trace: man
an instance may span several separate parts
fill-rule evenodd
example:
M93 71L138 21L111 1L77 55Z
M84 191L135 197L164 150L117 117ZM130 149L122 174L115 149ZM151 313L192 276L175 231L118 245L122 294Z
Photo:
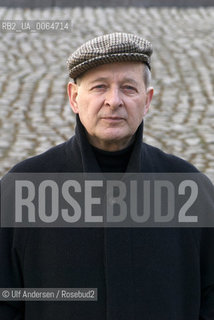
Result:
M1 302L0 307L1 320L61 319L66 320L98 319L119 320L127 319L164 320L214 320L214 240L212 229L188 228L46 228L6 229L2 228L0 243L1 264L0 283L1 288L98 288L98 301L48 302ZM153 89L150 85L150 76L152 47L149 42L135 35L123 33L114 33L98 37L84 44L73 53L68 60L69 73L74 82L69 82L68 87L69 100L77 121L75 135L68 141L40 155L24 161L13 168L12 173L88 172L93 173L105 172L142 173L194 173L198 170L182 159L166 154L160 150L142 142L143 119L149 109L153 94Z

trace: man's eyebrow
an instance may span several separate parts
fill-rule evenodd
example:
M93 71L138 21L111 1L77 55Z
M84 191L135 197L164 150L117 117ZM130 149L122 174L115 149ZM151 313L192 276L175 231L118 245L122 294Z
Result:
M100 77L98 78L97 78L89 82L89 84L92 84L98 82L106 81L109 79L106 77Z
M138 85L137 81L132 78L127 77L125 78L120 82L124 82L122 83L127 82L134 84L134 85Z
M134 79L127 77L125 79L124 77L121 81L121 83L123 83L128 82L133 84L136 85L138 84L137 81L134 80ZM97 78L89 82L89 84L92 84L98 82L107 81L108 79L108 77L100 77L98 78Z

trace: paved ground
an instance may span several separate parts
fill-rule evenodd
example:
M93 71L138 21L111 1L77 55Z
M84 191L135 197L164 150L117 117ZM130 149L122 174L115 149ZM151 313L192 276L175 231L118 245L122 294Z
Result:
M118 31L134 32L147 38L154 44L153 69L153 82L156 92L151 110L145 122L145 141L190 161L204 172L214 177L214 8L183 9L169 8L151 8L147 9L139 8L96 8L82 8L64 9L54 8L44 10L40 9L30 10L0 8L0 19L71 19L73 27L71 32L45 33L10 33L0 33L0 138L0 174L5 173L9 168L22 159L39 153L54 145L62 142L71 136L75 125L66 94L66 84L68 80L66 66L66 60L72 50L86 40L103 33Z

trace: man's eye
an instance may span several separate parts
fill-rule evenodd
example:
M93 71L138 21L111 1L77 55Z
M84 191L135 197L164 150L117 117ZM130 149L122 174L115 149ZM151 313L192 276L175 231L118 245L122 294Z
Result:
M125 90L132 91L136 91L136 88L131 86L125 86L123 87Z
M105 87L105 85L99 84L101 85L97 85L92 88L93 89L104 89Z

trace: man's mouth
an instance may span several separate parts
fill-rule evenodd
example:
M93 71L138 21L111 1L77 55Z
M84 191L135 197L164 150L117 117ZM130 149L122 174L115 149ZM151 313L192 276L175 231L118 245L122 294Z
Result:
M103 120L110 121L121 121L125 119L121 117L110 116L106 116L108 117L102 117Z

